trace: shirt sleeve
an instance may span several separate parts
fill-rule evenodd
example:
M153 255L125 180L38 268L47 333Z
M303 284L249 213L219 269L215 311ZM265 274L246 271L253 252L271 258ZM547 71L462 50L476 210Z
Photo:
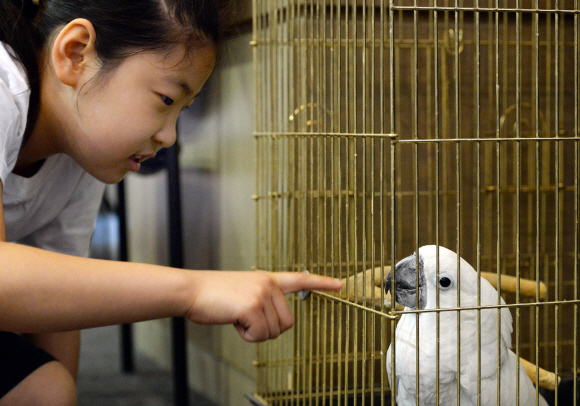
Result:
M0 42L0 181L4 184L8 175L12 170L16 162L22 141L26 125L29 105L30 90L27 80L25 71L22 65L14 60L11 55L7 46L2 42Z
M21 134L23 134L21 113L9 89L4 81L0 79L0 179L4 185L8 175L12 170L15 165L21 140Z
M64 208L55 219L25 238L22 243L55 252L77 256L88 257L92 235L94 231L96 218L99 210L105 188L105 184L97 180L87 173L83 173L73 195Z

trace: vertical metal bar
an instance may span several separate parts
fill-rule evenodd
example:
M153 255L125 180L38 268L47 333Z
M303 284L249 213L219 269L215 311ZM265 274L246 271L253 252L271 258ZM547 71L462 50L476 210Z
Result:
M578 66L580 62L579 51L579 33L578 14L574 14L574 137L579 137L579 131L580 122L579 113L579 71ZM578 304L574 304L573 339L573 358L572 367L574 406L578 406L577 403L579 387L578 386L578 363L579 345L578 332L579 334L578 321L579 315L578 308ZM574 217L576 225L580 224L580 168L579 164L580 160L579 141L575 141L574 146L574 156L575 160L574 169ZM579 254L580 242L579 229L577 226L574 231L574 263L573 267L574 281L574 300L579 300ZM574 0L574 9L578 10L579 5L578 0Z
M561 284L560 261L560 158L560 153L561 143L555 142L554 172L555 171L554 187L555 195L555 261L555 300L561 300L560 289ZM554 99L554 124L555 138L559 137L560 124L559 103L560 96L559 92L560 76L560 34L559 13L554 13L554 37L555 41L554 54L554 75L555 83L554 90L555 94ZM560 341L559 337L560 327L560 306L555 304L555 344L554 363L556 380L558 379L559 371L559 351ZM558 405L558 388L556 385L555 392L556 406ZM555 9L559 8L559 0L555 0Z
M343 56L342 47L343 42L342 33L342 22L343 18L340 0L337 0L336 11L336 19L338 27L337 40L337 50L336 54L337 58L337 71L335 88L336 100L335 104L336 108L336 127L341 133L343 124L343 117L341 105L342 101L346 100L342 94L342 83L341 79L344 67L342 61ZM342 187L342 168L341 163L344 161L340 159L342 155L341 138L337 137L336 140L337 159L336 166L337 191L338 195L337 200L337 240L338 244L337 255L339 259L339 274L344 276L343 257L343 248L342 250L344 232L342 225L343 210ZM340 343L337 360L337 395L339 399L344 396L342 388L346 384L346 380L341 384L344 375L342 369L343 368L342 355L347 353L342 350L342 343L346 341L346 333L343 335L342 323L338 335L338 343ZM348 323L348 310L341 302L338 306L338 313L342 316L345 323ZM344 197L348 200L348 194ZM345 185L345 192L348 188ZM345 50L347 44L345 40Z
M489 130L495 127L496 116L493 112L499 107L496 106L495 87L498 83L496 79L497 75L496 69L496 54L498 51L498 46L495 35L498 13L490 11L487 15L487 72L487 92L488 97L487 112L484 117L485 119L485 128ZM486 209L482 211L484 227L482 231L482 240L493 240L493 223L492 216L493 198L492 193L483 193L483 204ZM484 185L492 185L492 177L493 165L483 165L482 170L483 174L482 177ZM492 244L487 244L481 247L482 255L488 258L484 266L491 267L491 262L489 259L492 255ZM485 159L491 159L491 151L494 146L484 142L482 148Z
M391 354L391 377L390 381L391 395L391 406L396 406L397 389L398 390L396 383L397 381L396 362L396 324L394 319L391 319L390 324L390 332L391 338L390 342ZM395 180L396 176L396 143L393 139L390 144L390 160L391 164L390 173L391 214L391 225L395 224L396 214L396 184ZM393 268L396 261L396 229L393 225L391 228L391 265ZM395 307L395 301L393 295L391 297L391 312ZM392 30L391 28L391 47L394 47L393 43ZM393 286L396 282L396 276L393 272ZM393 108L394 104L391 104L391 115L393 112ZM392 19L392 9L389 10L390 14ZM391 5L392 5L393 0L389 0Z
M297 108L305 108L301 112L298 127L301 133L307 133L306 124L308 113L306 109L308 89L307 78L307 60L306 56L307 48L305 28L305 8L303 2L292 2L292 9L295 13L296 29L293 39L297 42L297 61L295 69L296 80L298 91L296 102ZM298 218L297 239L297 247L298 263L301 268L306 269L307 259L307 245L308 241L307 234L307 160L308 155L306 146L307 138L301 134L296 136L297 148L297 162L300 169L296 180L299 197L297 211ZM301 320L300 329L297 329L297 349L299 368L297 385L300 389L297 395L301 402L306 403L309 390L306 383L307 369L307 361L306 357L307 345L307 323L305 303L299 303L299 312Z
M443 33L441 48L442 51L440 60L441 68L440 81L436 84L441 88L440 97L441 109L440 114L441 128L445 131L442 135L442 138L449 138L450 130L450 113L452 110L449 100L448 58L447 54L450 50L449 38L449 34L451 30L449 24L449 15L450 11L442 11L442 25ZM441 219L442 224L451 224L449 205L449 201L450 197L449 192L450 188L448 184L449 179L448 172L449 169L448 164L449 160L448 155L449 147L443 146L441 150L442 163L446 163L441 168L442 172L441 181L442 204ZM442 240L446 243L450 243L449 231L452 227L445 227L440 230L442 235ZM444 0L442 5L451 9L449 2L454 0Z
M520 199L521 179L521 143L516 141L516 174L516 191L515 208L516 216L515 220L516 226L516 254L516 276L517 280L516 293L516 303L520 303L520 207L521 203ZM515 63L516 67L516 138L521 138L521 31L522 27L521 22L521 13L516 11L516 59ZM518 358L520 357L520 307L515 307L515 351ZM520 390L520 362L516 363L516 406L519 406ZM516 0L516 8L520 9L520 0Z
M535 143L535 165L534 169L535 203L535 238L534 261L535 267L534 272L537 283L535 301L539 303L540 297L540 283L541 281L540 268L540 176L539 159L540 161L540 144L537 140ZM539 57L540 53L539 46L539 14L535 13L533 17L534 33L534 63L535 67L534 72L534 109L535 113L534 124L535 122L534 134L536 138L540 137L539 91L540 87L539 80ZM539 327L540 311L539 306L535 306L534 311L535 319L534 330L534 336L535 352L534 356L536 365L536 382L539 382L539 367L540 331ZM536 405L539 401L539 391L536 387ZM535 0L535 7L538 8L539 4L539 0Z
M456 238L456 243L457 261L456 268L458 272L456 290L457 288L457 307L461 307L461 270L460 266L461 240L461 152L461 143L457 142L455 146L455 156L456 166L455 170L456 208L456 228L455 232ZM460 14L455 10L454 21L454 68L455 112L455 136L457 139L461 138L460 120L461 114L460 86L461 82L460 59L459 60L460 50L460 46L459 42L460 34L459 22ZM461 316L462 312L458 310L456 323L457 329L457 371L461 371ZM461 374L457 374L457 398L459 403L460 399ZM459 6L458 0L455 0L455 7Z
M379 194L380 226L380 253L381 281L385 280L384 268L387 261L385 254L387 243L386 235L387 231L387 222L385 221L387 208L387 201L385 198L387 191L385 184L386 183L385 172L386 161L385 156L385 142L381 137L379 158L380 162L380 173L379 178L380 190ZM387 20L385 17L385 0L381 0L379 14L380 27L379 46L379 104L380 108L379 127L379 132L386 133L385 91L386 87L385 78L385 47L387 43L386 29L388 28ZM380 359L380 365L386 366L386 354L388 350L388 344L386 338L386 323L385 318L380 317L380 340L381 344ZM386 393L385 383L386 379L385 373L386 367L380 368L380 387L381 393ZM386 311L384 304L384 289L381 289L381 310ZM385 406L385 397L381 396L380 406Z
M268 208L270 212L268 216L270 224L270 235L269 239L271 246L269 256L271 258L270 271L278 271L281 267L284 240L282 232L284 226L282 200L282 179L284 168L281 147L284 138L278 137L268 137L270 145L269 154L270 165L268 174L270 185L269 189L272 194ZM282 10L277 2L272 4L269 12L268 29L268 36L270 44L270 52L268 89L269 93L268 110L270 116L268 120L269 131L276 132L281 131L281 104L285 98L280 95L279 80L281 75L279 39L279 28L281 21L281 14ZM283 373L281 368L271 367L268 376L269 382L278 390L282 389ZM269 342L267 346L269 360L280 357L280 347L277 342Z
M271 218L269 214L270 202L267 197L270 195L266 168L263 168L261 184L264 201L260 202L262 206L262 212L264 224L262 239L262 244L264 251L261 265L267 269L271 269L270 254L264 241L270 238L271 228ZM262 74L268 75L268 56L271 51L269 43L265 42L261 48L261 62ZM269 40L268 30L269 20L268 10L263 8L260 14L261 24L260 29L265 40ZM264 163L269 167L270 163L268 159L270 159L267 151L270 141L268 137L261 141L261 151L264 157L268 157ZM260 121L257 123L262 131L268 131L267 122L267 117L268 111L262 111L260 114ZM259 95L263 102L267 103L267 87L265 82L260 88ZM267 368L263 370L264 380L269 383L271 369ZM266 345L260 347L266 359L270 354L270 348Z
M551 14L544 16L546 37L544 42L545 44L545 67L544 72L545 106L546 136L550 137L552 133L552 125L553 115L552 102L553 65L554 57L552 48L553 44L553 23ZM551 143L542 143L541 154L539 160L541 165L540 168L541 183L539 187L546 188L546 192L541 193L541 209L539 225L541 227L540 236L547 236L549 232L547 225L549 217L553 214L550 210L549 197L549 191L552 184L551 165L552 157L550 147L555 144ZM553 250L552 245L554 241L550 238L540 238L541 245L539 253L542 259L545 277L550 278L551 257ZM553 346L551 336L549 329L543 329L542 337L544 342L550 343L549 346ZM549 351L543 351L544 358L544 362L552 362L553 357L549 355ZM551 317L551 308L541 310L544 312L544 317Z
M501 304L501 298L499 293L501 290L500 286L501 264L501 245L502 241L501 222L501 185L500 167L501 157L500 148L501 146L499 140L496 144L496 196L497 213L496 222L497 231L496 254L496 263L498 278L497 276L498 288L497 287L498 294L497 302ZM500 70L499 61L499 15L496 15L496 42L497 46L496 53L496 90L495 94L496 100L496 138L500 139L500 99L499 88L500 90L499 75ZM501 311L498 307L497 312L497 323L498 329L497 333L498 351L497 363L496 367L497 371L497 404L500 404L500 396L501 392L500 383L500 361L499 354L501 338L501 329L498 327L501 326ZM499 7L499 0L496 0L496 7Z
M476 221L476 269L478 274L477 283L477 306L481 306L481 191L481 153L480 149L481 145L479 142L475 144L475 154L476 182L475 186L476 196L476 213L475 217ZM475 119L476 137L478 140L481 136L481 111L480 100L481 48L480 25L480 13L476 11L475 16L475 72L474 83L475 87L474 92ZM481 340L482 336L481 323L481 310L477 309L477 346L478 350L477 359L477 405L481 405L481 350ZM479 0L476 0L476 8L479 8ZM488 23L490 26L491 18ZM488 47L488 55L490 54Z
M389 0L388 17L389 15L389 63L390 69L389 82L390 98L389 102L390 108L390 133L396 133L395 110L395 79L396 75L395 68L395 46L394 23L394 13L393 8L394 4L394 0ZM396 197L396 145L395 140L391 140L390 145L390 180L391 236L391 256L390 261L392 268L396 262L396 240L397 236L396 227L397 222ZM390 324L390 332L391 338L390 342L391 354L391 383L397 382L396 361L395 320L391 319ZM391 391L391 406L395 406L395 401L397 394L397 389L396 385L390 385ZM391 310L394 309L394 301L392 298L391 303ZM393 272L393 285L395 282L395 276Z
M424 47L422 47L424 54L425 61L424 66L425 74L423 80L425 96L425 106L423 116L425 121L424 125L421 126L425 128L425 138L429 139L433 139L433 102L432 97L434 84L432 76L433 68L433 49L434 45L432 36L433 30L433 14L430 10L427 15L427 24L423 24L427 34ZM423 232L432 240L434 233L434 211L433 178L430 176L426 176L426 189L431 196L426 200L424 210L427 214L427 218L424 222L426 227ZM434 164L433 152L435 147L433 143L426 146L427 154L427 159L422 163L431 169Z
M439 86L440 82L439 61L439 54L438 13L436 9L433 12L433 37L434 73L433 77L434 87L434 125L435 123L434 133L435 139L439 140L441 135L440 132L440 97ZM441 191L440 168L440 161L441 147L440 143L435 143L435 152L435 243L438 248L440 245L440 195ZM437 339L436 348L436 405L440 405L440 341ZM441 328L440 327L440 312L436 312L436 331L437 337L440 337ZM437 249L436 256L436 268L438 274L440 269L439 264L439 253ZM440 308L440 300L439 291L437 288L436 295L436 307ZM437 7L439 0L433 0L434 6Z
M359 139L355 136L349 138L349 146L350 150L349 155L352 159L349 173L352 184L353 190L352 206L350 212L350 233L349 233L351 244L350 251L352 254L352 262L349 261L350 269L354 275L358 272L358 259L359 261L358 238L359 207L358 200L358 168L359 168L358 149ZM351 15L352 41L351 45L352 59L352 74L351 79L352 91L351 89L352 100L358 100L359 95L358 86L359 71L358 44L358 15L357 0L352 0L350 5L351 9ZM358 368L359 356L358 358L359 338L357 333L359 330L359 311L353 309L353 327L354 335L352 352L353 356L353 365L352 370L354 394L354 406L357 405ZM350 103L351 107L350 111L352 121L351 130L352 134L357 134L359 119L358 103ZM354 291L357 291L357 278L354 278Z
M411 84L411 90L413 103L412 110L412 138L418 140L418 79L419 75L418 68L418 48L419 44L418 35L418 19L417 0L414 0L413 21L413 35L412 66L413 78ZM415 269L419 269L419 256L418 252L420 245L419 236L420 232L419 227L419 179L418 181L419 172L418 143L413 143L413 159L414 165L413 169L414 173L413 180L414 202L414 248L417 253ZM415 383L416 405L419 406L421 401L420 384L420 366L419 351L415 352ZM415 316L416 327L415 336L415 347L419 349L420 343L420 315L418 312ZM419 292L419 278L416 278L415 285L416 292ZM419 296L417 293L416 298L416 304L415 308L419 310Z
M315 43L318 39L314 36L314 15L315 11L314 0L310 0L304 3L304 18L305 22L304 43L306 48L305 57L305 63L308 70L306 82L310 84L305 95L306 107L306 122L305 131L313 134L317 131L314 123L316 115L315 96L317 89L314 72L316 62L315 53ZM314 177L317 165L314 154L315 146L318 147L319 136L306 137L307 153L309 157L309 162L306 166L307 170L306 177L307 182L306 191L311 197L305 202L310 208L305 217L306 223L305 225L309 235L307 239L309 247L306 247L306 266L316 273L320 272L319 265L316 264L315 244L316 238L314 229L316 202L314 194L316 190ZM317 389L313 385L315 371L314 348L314 309L319 299L313 296L308 303L308 323L307 327L308 341L308 351L306 355L307 373L305 377L309 402L313 404Z
M264 227L262 238L262 245L264 248L262 268L269 271L274 271L279 264L275 262L274 254L271 252L277 248L270 246L271 241L276 240L276 223L278 219L273 217L273 206L276 200L275 193L272 182L272 173L276 171L277 160L272 153L274 140L270 135L261 139L261 146L260 151L263 163L261 185L263 198L261 205ZM263 59L264 66L268 80L263 86L263 93L265 100L270 100L271 95L269 95L272 71L270 69L272 48L270 27L272 23L270 11L264 10L265 16L268 16L268 26L264 28L264 38L270 43L264 48ZM276 374L276 368L273 364L264 369L264 376L270 390L276 391L278 388L277 383L273 380ZM270 360L275 354L272 341L262 345L265 360ZM271 124L269 117L271 113L268 109L262 113L263 124L263 131L267 132L272 131Z
M260 223L262 219L261 217L260 202L261 191L259 186L261 177L260 167L259 142L259 138L254 138L254 144L256 159L255 195L256 199L255 213L256 217L256 236L255 245L256 247L255 260L257 267L261 266L261 258L262 248L260 242L261 231L263 228ZM258 69L259 69L258 50L257 46L259 25L258 16L258 0L252 0L252 41L249 43L253 46L252 50L254 81L254 91L256 104L259 105L260 101L259 86L257 79ZM257 373L257 380L256 385L259 393L263 393L264 384L262 368L258 368ZM254 111L254 129L259 131L259 109L257 107ZM256 345L256 357L259 363L262 360L261 345Z
M323 133L327 132L327 114L325 110L326 102L327 92L325 76L328 74L327 57L327 31L326 27L328 23L327 10L325 2L321 5L317 2L318 13L319 50L318 54L319 58L319 67L317 80L319 84L318 103L318 126L319 132ZM327 208L327 201L332 190L327 190L327 183L329 176L326 163L329 160L327 154L328 147L331 137L324 137L322 141L323 153L319 157L318 162L319 168L322 167L319 178L319 191L324 194L319 200L322 212L319 222L321 225L319 228L319 252L321 253L319 263L322 263L322 269L321 274L328 275L327 259L328 257L327 249L328 225L329 214ZM322 388L321 399L327 399L327 381L328 355L326 350L328 341L328 324L329 304L329 300L324 300L322 308L319 301L318 316L323 318L322 322L318 323L319 332L317 337L324 337L318 339L318 358L322 363L322 371L318 370L321 377L317 376L317 388Z
M342 194L342 175L341 160L337 159L336 162L337 183L336 187L337 193L337 225L336 229L338 246L337 251L337 256L339 259L339 274L343 276L343 263L342 259L343 255L343 251L342 247L343 241L343 234L342 220L343 212L342 207L343 203ZM341 322L341 327L338 332L338 340L339 345L337 357L337 395L339 399L343 396L342 386L341 381L343 378L342 366L343 368L342 355L347 353L342 350L342 344L345 340L346 334L343 335L343 326ZM343 321L347 324L348 320L345 316L347 310L342 303L339 303L338 308L338 313L343 317ZM341 158L341 139L336 137L336 157ZM341 40L339 37L339 47Z
M368 138L364 137L361 140L362 157L360 161L361 175L361 210L360 233L356 233L360 236L362 246L361 255L362 264L367 264L367 240L366 236L367 232L366 226L367 216L367 185L366 181L367 167L367 162L366 158L367 150L366 146ZM362 36L361 40L362 44L361 53L361 85L362 107L361 128L363 133L367 133L367 91L366 87L367 73L367 8L366 1L363 1L361 14L362 22ZM365 406L366 379L367 337L368 337L367 322L367 312L362 312L362 324L361 349L362 353L361 366L361 404ZM363 293L366 285L366 273L363 273ZM363 305L366 305L366 294L363 294ZM364 271L364 265L360 269ZM359 385L356 381L354 385Z
M295 263L296 229L296 203L297 205L295 182L295 138L285 135L283 139L282 154L279 165L283 174L283 189L287 194L284 204L285 210L283 221L284 227L279 238L282 240L283 252L280 257L282 270L291 270ZM292 112L296 105L294 96L295 78L294 68L295 60L293 29L294 22L290 17L292 8L288 0L277 0L277 6L279 13L280 23L278 32L282 63L280 67L282 78L279 84L279 90L284 101L282 113L283 119L280 125L284 132L290 132L296 124L290 122L288 114ZM284 337L279 346L279 352L281 359L288 360L280 371L280 392L292 394L296 389L296 369L293 361L296 357L295 353L296 339L294 334ZM295 315L298 304L295 299L288 299ZM281 404L289 405L293 398L289 395Z
M346 156L347 167L344 169L345 175L345 217L345 255L346 261L345 268L347 277L351 277L351 259L352 231L351 222L354 216L352 215L351 194L352 161L351 157L352 149L352 144L351 137L345 137L345 143L344 152ZM351 105L348 101L353 100L350 84L352 77L352 64L345 63L345 79L344 91L347 102L345 106L345 128L347 133L353 132L351 126L352 118ZM347 305L345 313L346 320L345 345L344 385L348 385L350 368L349 366L350 350L350 326L351 310ZM347 3L347 7L345 11L345 54L346 60L352 60L353 56L351 55L352 45L351 47L350 24L354 18L354 11L350 3Z
M276 223L278 227L276 231L279 251L276 255L277 261L274 267L278 270L287 270L289 265L287 254L287 249L289 238L288 232L289 224L288 204L289 187L287 179L289 178L288 169L288 137L282 136L274 140L278 145L278 156L270 158L276 160L273 164L279 174L278 179L278 186L279 194L277 198L279 208ZM284 104L287 103L288 97L283 87L284 79L287 73L283 63L280 63L276 74L279 79L275 88L276 92L283 101L280 107L277 126L281 132L287 131L287 116ZM272 367L275 371L275 379L270 377L275 393L285 393L288 389L288 365L273 365ZM278 26L276 30L277 58L281 62L286 49L280 46L284 38L282 30L284 9L277 3L276 8ZM270 342L273 359L288 359L289 355L288 344L290 337L286 336L276 341Z
M299 172L297 180L298 184L299 201L298 216L299 220L298 229L298 235L303 237L299 244L298 251L298 264L300 268L306 269L307 263L307 201L308 197L307 184L307 160L308 156L306 147L307 141L307 137L298 134L297 139L298 146L297 151L299 168ZM302 321L297 333L299 343L298 360L300 368L299 374L300 388L300 397L301 401L306 403L309 392L307 385L307 372L308 362L306 357L307 345L307 307L304 302L299 304L301 321ZM300 78L303 83L306 82L303 77L304 69L304 58L303 54L305 45L303 40L303 14L301 9L300 14L300 56L301 60L300 69ZM306 115L302 118L300 128L304 133ZM304 101L306 92L303 91L300 96L300 104Z
M336 214L340 192L340 187L337 187L337 182L335 164L341 161L336 157L335 144L335 137L330 137L331 175L330 174L331 186L331 205L330 232L332 244L331 248L331 265L333 277L340 277L340 272L337 272L337 260L340 261L340 257L336 255L338 240L336 223L339 219ZM331 77L330 88L328 97L329 101L329 110L332 114L330 121L330 131L334 132L338 132L339 128L335 125L334 112L339 107L335 105L336 89L336 81L339 76L337 72L339 65L336 61L334 55L338 54L338 49L340 46L340 38L336 38L335 29L336 4L332 1L330 7L329 20L328 24L330 32L330 55ZM331 306L330 323L330 355L329 378L329 398L333 400L334 390L334 366L335 362L339 363L339 359L335 361L335 344L336 319L338 315L336 311L338 306L332 302Z
M255 182L255 193L254 198L256 201L255 212L256 210L256 238L255 242L256 248L255 259L257 268L262 267L262 260L261 256L263 251L261 244L261 229L263 231L261 211L260 207L262 194L260 185L261 175L261 168L260 143L258 138L254 136L254 148L256 159L255 169L256 173ZM263 347L257 344L255 353L258 367L257 372L257 389L258 393L264 393L264 384L263 369L260 364L263 359L262 351ZM253 122L257 131L257 120ZM258 98L258 93L256 89L255 93L255 97ZM257 25L256 20L254 20L254 27ZM254 73L257 69L255 66Z
M375 180L376 161L375 160L375 152L376 141L371 138L370 164L371 168L370 181L370 207L370 211L368 227L370 234L370 263L373 270L371 276L373 282L375 280L376 253L376 244L375 225L377 222L376 213L375 198L376 192L381 186L380 179L377 188ZM375 124L375 85L377 78L375 73L376 67L376 33L375 29L376 9L375 5L371 3L370 8L371 12L370 17L370 39L369 44L371 53L370 58L370 109L369 113L370 129L371 133L380 133ZM376 322L380 320L375 316L370 316L371 320L370 337L370 362L368 368L369 382L368 386L371 394L370 405L375 406L375 398L376 382L374 369L376 354L377 344L375 339L376 335ZM376 300L374 289L371 293L371 303L374 307ZM382 362L380 365L386 365ZM380 163L382 168L382 161ZM381 244L381 251L383 246Z

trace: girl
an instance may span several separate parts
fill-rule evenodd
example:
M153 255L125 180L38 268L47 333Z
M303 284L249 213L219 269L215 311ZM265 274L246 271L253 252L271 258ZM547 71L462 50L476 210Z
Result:
M218 35L218 11L211 0L42 0L0 0L0 183L1 193L0 221L0 405L76 405L75 383L79 351L78 329L181 315L196 323L233 323L240 335L249 342L275 338L295 322L283 294L308 289L340 289L342 282L329 278L291 273L187 271L160 266L86 259L104 183L119 182L128 171L138 171L141 162L174 143L177 117L183 108L191 104L214 68Z

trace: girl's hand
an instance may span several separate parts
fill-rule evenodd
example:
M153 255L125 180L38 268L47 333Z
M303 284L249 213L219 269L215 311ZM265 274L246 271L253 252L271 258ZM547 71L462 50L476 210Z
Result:
M246 341L255 342L275 338L294 325L294 319L284 295L304 290L339 290L342 286L342 281L333 278L302 273L279 272L275 273L262 272L216 271L202 271L195 276L194 297L193 304L185 317L192 321L201 324L234 324L238 332Z

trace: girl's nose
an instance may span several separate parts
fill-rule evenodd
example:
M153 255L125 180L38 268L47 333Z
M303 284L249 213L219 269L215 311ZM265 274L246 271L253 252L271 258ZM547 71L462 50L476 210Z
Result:
M154 134L153 139L158 143L159 143L162 148L166 148L171 146L175 143L176 139L176 121L169 120L164 127L160 129L157 133Z

